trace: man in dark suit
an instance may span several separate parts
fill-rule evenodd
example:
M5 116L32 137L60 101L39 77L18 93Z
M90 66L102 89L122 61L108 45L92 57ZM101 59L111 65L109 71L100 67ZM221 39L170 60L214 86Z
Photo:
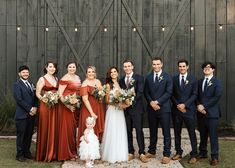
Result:
M129 89L133 87L134 87L136 96L135 95L134 103L129 107L125 109L125 116L127 128L128 144L128 152L129 150L128 160L130 160L134 159L134 154L133 137L132 132L134 127L136 130L136 136L139 149L140 160L144 163L148 161L148 160L145 155L145 147L143 129L143 113L144 111L142 98L144 87L144 78L140 75L133 72L134 67L132 61L130 60L125 60L123 63L123 67L125 74L119 81L120 87L123 89Z
M210 137L211 151L211 159L210 164L212 165L216 165L219 163L218 156L219 150L217 129L218 127L218 121L220 116L221 116L219 104L218 104L221 96L222 94L222 85L220 81L214 76L215 66L212 62L206 62L202 64L202 67L204 75L204 76L205 77L198 81L198 93L199 91L198 98L198 103L197 107L198 113L197 112L198 124L198 129L200 133L200 139L199 152L198 159L207 158L207 146L208 136Z
M152 65L153 70L151 73L147 75L145 81L144 93L148 104L147 108L150 133L150 143L148 153L145 155L150 158L151 158L155 157L158 131L158 126L160 122L161 125L164 138L164 146L163 157L161 162L162 164L166 164L170 163L171 145L170 124L171 110L170 98L172 94L172 89L173 87L172 80L171 76L166 73L162 71L163 63L160 57L153 58Z
M19 78L14 84L13 88L13 92L16 103L15 121L17 133L17 137L16 142L17 149L16 160L21 161L25 161L25 158L29 159L33 159L33 157L30 151L31 142L34 126L35 119L35 115L37 110L36 105L36 99L32 86L33 85L28 82L29 72L29 68L26 66L20 66L18 72Z
M178 65L179 73L173 77L173 91L172 100L173 104L172 111L172 116L174 128L175 140L175 147L176 153L172 158L172 160L178 160L182 158L182 155L183 151L181 147L181 134L183 122L184 122L188 132L191 144L192 151L190 153L191 156L189 161L187 161L191 164L195 164L197 160L196 158L197 152L197 142L195 130L196 105L196 101L198 92L198 86L197 81L195 77L188 73L189 66L187 60L182 59L178 61Z

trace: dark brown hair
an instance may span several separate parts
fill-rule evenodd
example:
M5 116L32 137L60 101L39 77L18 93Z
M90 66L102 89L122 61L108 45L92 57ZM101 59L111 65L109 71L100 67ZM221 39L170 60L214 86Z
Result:
M117 67L113 66L111 67L110 67L106 74L106 77L105 84L109 84L110 85L110 89L113 89L113 86L114 82L112 80L111 73L112 69L115 69L118 73L118 71Z
M58 72L57 63L56 63L52 61L47 61L45 65L43 70L45 75L47 73L47 69L46 69L49 65L50 63L54 65L55 69L56 69L53 75L55 76Z

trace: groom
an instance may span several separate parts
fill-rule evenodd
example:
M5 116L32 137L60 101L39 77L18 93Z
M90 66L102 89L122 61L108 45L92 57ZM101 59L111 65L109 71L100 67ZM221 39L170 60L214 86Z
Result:
M133 87L134 87L136 95L135 98L133 105L125 109L125 116L127 128L128 142L128 149L129 153L128 158L129 161L133 159L134 159L134 154L133 137L132 132L134 127L136 130L136 136L139 149L139 157L141 161L145 163L149 161L148 160L145 155L145 148L143 130L143 114L144 110L143 105L142 98L144 87L144 79L141 75L133 73L134 65L133 67L133 62L130 60L125 60L123 63L123 69L125 73L125 74L119 81L120 87L123 89L129 89Z

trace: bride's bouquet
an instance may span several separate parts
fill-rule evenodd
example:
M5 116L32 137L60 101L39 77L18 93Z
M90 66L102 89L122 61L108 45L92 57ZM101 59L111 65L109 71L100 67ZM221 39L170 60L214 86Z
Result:
M133 86L132 88L128 89L115 90L114 92L110 92L110 94L109 103L113 105L117 105L118 103L122 103L128 106L132 105L135 97L135 91Z
M70 105L77 108L80 108L81 104L81 97L75 93L74 94L70 94L64 97L63 102L65 105Z
M43 95L41 99L47 106L51 107L58 103L59 96L58 91L54 92L50 91L46 91Z
M95 100L96 98L99 102L103 102L102 101L107 92L107 86L105 85L101 86L97 87L97 85L92 92L91 94L95 97Z

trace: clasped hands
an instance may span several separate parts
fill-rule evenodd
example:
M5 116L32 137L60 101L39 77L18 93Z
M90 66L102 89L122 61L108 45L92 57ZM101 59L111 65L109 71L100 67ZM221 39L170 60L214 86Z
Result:
M203 114L206 114L207 113L204 106L202 104L198 104L200 105L197 105L197 111Z
M37 109L37 107L32 107L29 113L31 115L29 116L33 116L36 115Z
M151 100L150 105L155 111L160 110L160 106L157 101L152 101Z

